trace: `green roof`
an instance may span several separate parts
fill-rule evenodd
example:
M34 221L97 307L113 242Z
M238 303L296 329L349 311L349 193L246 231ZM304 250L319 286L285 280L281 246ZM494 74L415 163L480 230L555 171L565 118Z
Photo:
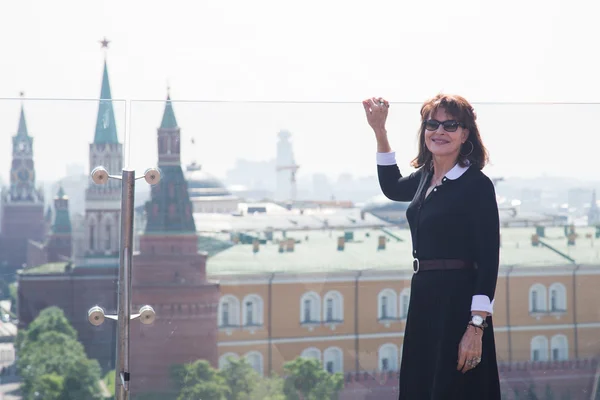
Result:
M21 274L25 275L44 274L50 274L65 273L65 268L69 262L55 262L53 263L49 263L34 267L22 270Z
M403 241L398 241L387 234L386 250L377 250L379 236L385 234L379 229L354 229L354 241L346 242L344 250L337 251L337 238L344 235L344 231L312 231L288 233L288 237L296 239L294 251L280 253L277 239L282 239L281 234L274 234L274 241L259 245L259 251L254 253L252 244L237 244L209 258L207 262L207 273L222 276L240 274L286 273L296 274L303 273L357 271L366 270L390 270L411 271L412 265L410 230L394 228L387 231ZM578 236L575 246L569 246L563 228L556 227L546 228L546 237L540 239L549 246L531 246L531 236L536 232L534 227L527 228L501 228L502 244L500 255L501 266L532 267L546 267L561 266L573 264L568 258L574 259L575 263L600 265L600 239L595 238L595 227L576 228Z
M163 129L173 129L178 127L171 100L169 95L166 102L162 120L160 128Z
M96 128L95 132L94 143L118 143L118 138L117 133L110 86L106 61L105 60L102 82L99 106L98 110Z
M17 137L29 137L28 132L24 111L24 107L21 107L21 110L19 122L17 134Z

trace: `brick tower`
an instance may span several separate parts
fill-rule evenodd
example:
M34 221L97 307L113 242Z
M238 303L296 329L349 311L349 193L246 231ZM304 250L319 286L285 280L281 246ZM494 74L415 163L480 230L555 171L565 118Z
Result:
M117 267L119 262L120 204L121 196L121 185L119 181L111 179L104 185L96 185L91 179L85 193L85 260L81 266L108 267ZM120 175L123 167L123 150L118 138L109 80L107 63L105 59L99 105L95 130L94 140L89 147L89 153L90 171L99 166L104 166L110 174Z
M149 304L154 307L157 316L153 325L131 324L131 365L132 393L152 392L167 393L171 388L169 369L172 365L192 362L199 359L207 360L216 367L218 358L217 343L217 312L219 296L219 284L207 282L206 273L206 255L198 252L196 231L192 213L192 204L189 197L180 157L180 134L170 97L168 95L161 124L158 130L158 166L161 172L161 181L151 189L151 198L146 205L146 228L140 239L140 252L134 255L132 270L132 281L133 291L132 300L134 313L142 305Z
M26 265L29 240L42 241L45 235L44 204L43 192L36 187L34 162L33 157L33 138L29 136L23 107L21 107L20 116L17 133L12 139L12 161L10 173L10 186L2 191L1 200L2 224L0 243L0 265L7 271L14 271Z
M47 244L48 262L52 262L71 259L72 253L72 230L69 212L69 201L61 185L54 200L54 219L48 239Z

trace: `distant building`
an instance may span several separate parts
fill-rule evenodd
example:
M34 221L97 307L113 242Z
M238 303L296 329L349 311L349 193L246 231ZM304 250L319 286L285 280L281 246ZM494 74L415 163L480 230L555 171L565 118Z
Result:
M0 214L2 214L2 224L0 232L0 266L7 272L12 272L27 265L28 242L32 240L37 241L43 241L45 236L47 227L44 217L44 196L42 190L36 187L35 171L33 155L33 139L28 133L24 109L21 107L17 133L12 139L12 160L10 174L10 186L2 189L0 197Z

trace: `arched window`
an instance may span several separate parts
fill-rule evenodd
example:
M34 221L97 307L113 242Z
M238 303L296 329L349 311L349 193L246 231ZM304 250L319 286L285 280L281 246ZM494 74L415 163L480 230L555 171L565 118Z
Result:
M398 347L394 344L388 343L383 345L379 348L378 355L379 363L378 361L379 366L378 367L380 372L396 371L398 370L399 360L399 354Z
M404 288L401 292L399 296L399 315L400 319L406 319L407 317L409 307L410 297L410 288Z
M554 283L549 287L550 311L556 312L566 311L567 304L566 287L561 283Z
M548 361L548 341L547 337L539 335L541 336L535 336L531 341L531 361Z
M530 287L529 294L529 310L531 313L540 312L544 312L547 310L546 301L546 287L541 284L535 284Z
M397 319L397 309L396 311L397 297L395 291L391 289L384 289L379 293L378 298L378 319L382 320L391 319Z
M244 356L247 361L257 373L261 376L263 376L264 371L263 370L263 356L260 352L256 351L251 351Z
M324 321L329 322L338 322L343 321L343 296L337 291L330 291L325 294L324 299L323 309Z
M219 304L219 312L218 316L219 320L219 327L234 327L239 326L240 322L239 307L239 300L234 296L230 295L226 295L221 298Z
M94 221L91 221L89 225L89 249L93 251L95 248L95 235L96 225Z
M253 294L245 297L242 302L243 306L243 310L242 319L244 326L262 326L263 322L263 302L261 297L255 294Z
M330 347L325 350L323 355L324 363L324 369L329 373L343 373L343 354L341 349L337 347Z
M305 358L309 358L318 360L320 363L321 359L321 351L315 347L311 347L306 349L301 353L301 357Z
M304 294L301 298L300 303L300 321L303 323L321 322L320 309L320 296L315 292L309 292Z
M235 353L230 352L222 355L219 359L219 369L222 370L227 367L230 363L230 360L236 360L240 357Z
M559 361L568 360L568 340L566 336L562 334L557 334L559 335L554 335L551 339L551 355L553 361Z

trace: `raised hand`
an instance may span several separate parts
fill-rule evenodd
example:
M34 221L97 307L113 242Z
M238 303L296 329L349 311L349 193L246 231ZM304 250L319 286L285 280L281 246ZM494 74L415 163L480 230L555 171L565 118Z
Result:
M362 102L366 113L368 123L377 135L386 131L385 126L388 114L389 104L385 99L381 98L376 98L374 97L370 99L367 99Z

